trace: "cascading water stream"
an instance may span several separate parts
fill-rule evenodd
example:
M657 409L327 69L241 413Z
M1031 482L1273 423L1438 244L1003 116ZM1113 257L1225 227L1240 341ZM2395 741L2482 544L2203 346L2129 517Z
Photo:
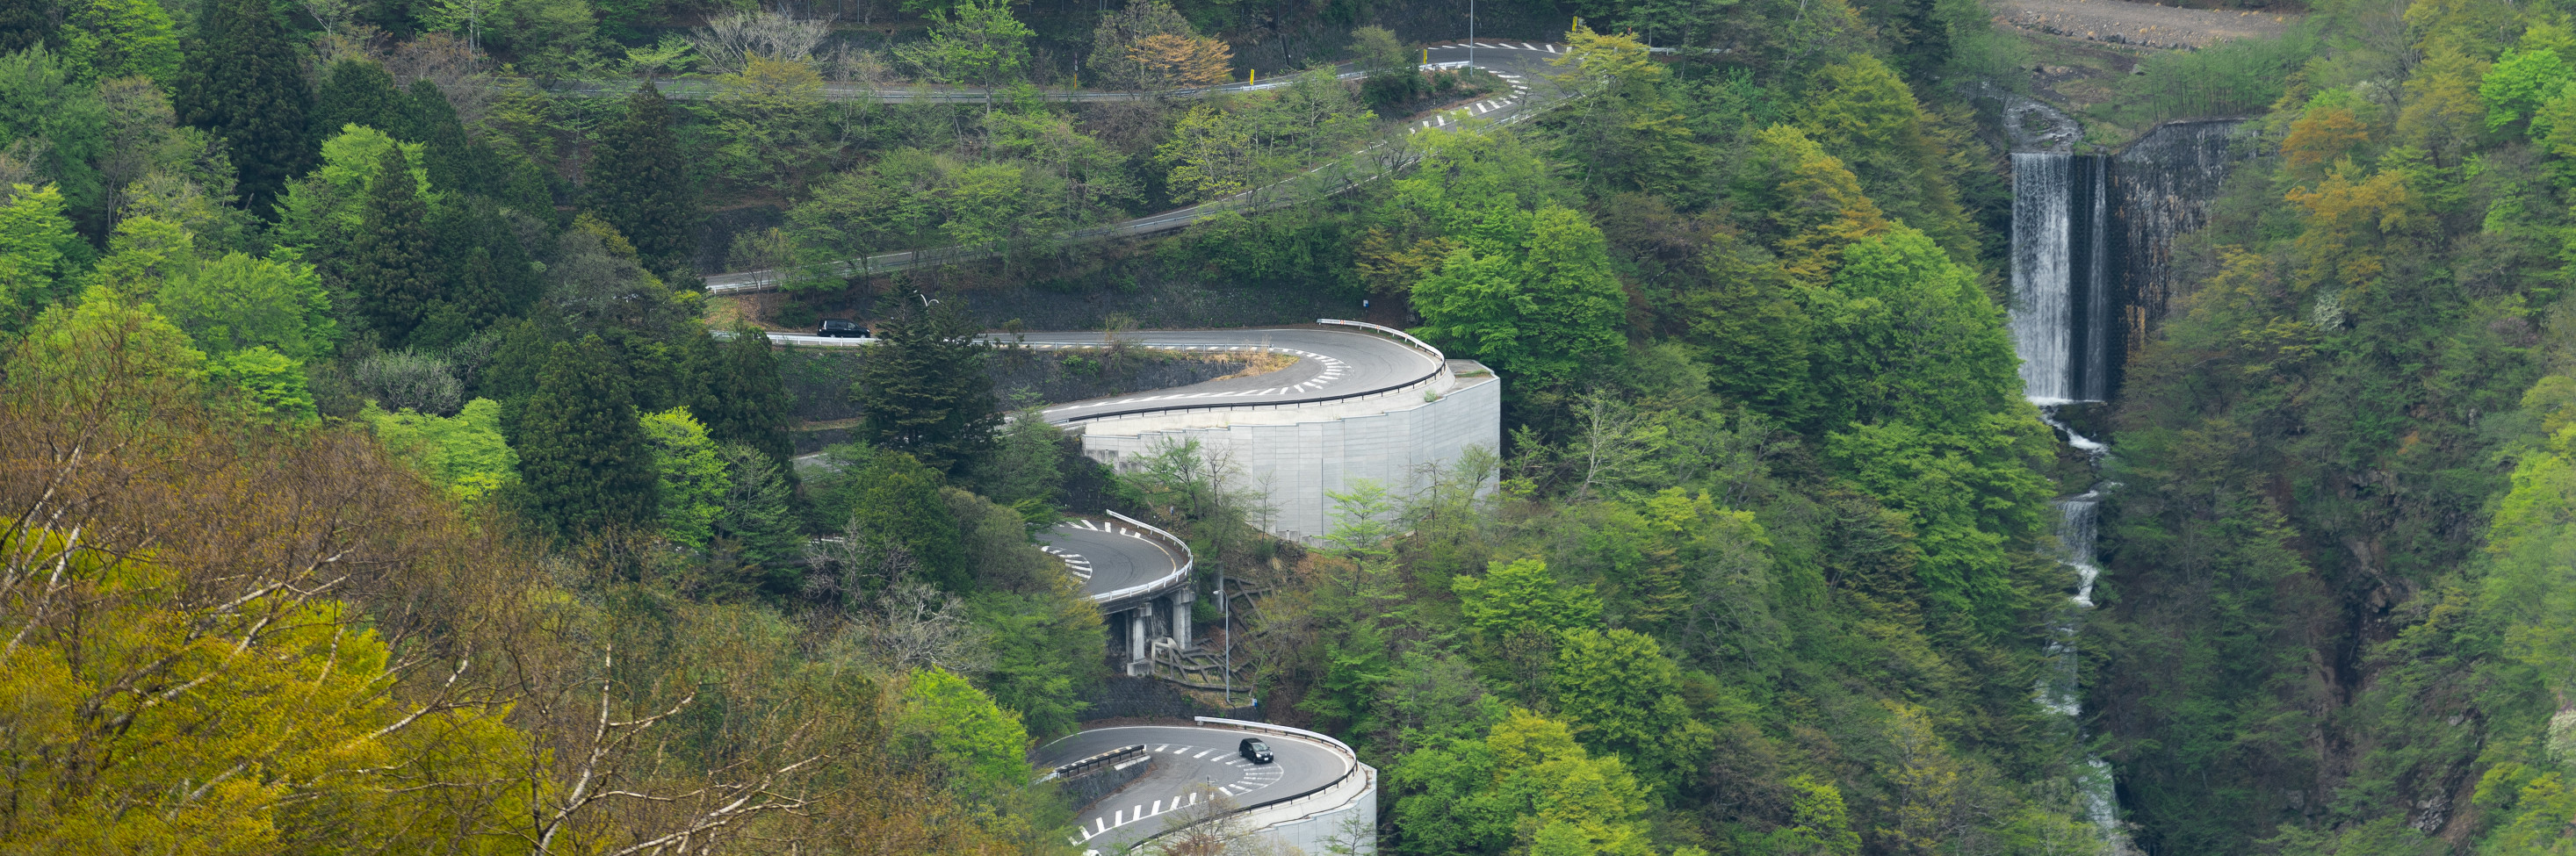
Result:
M2109 224L2114 211L2107 157L2053 151L2012 154L2015 198L2012 241L2010 321L2027 396L2096 470L2109 448L2074 431L2056 419L2061 406L2107 398L2116 351L2112 342L2115 294L2112 279L2119 271ZM2109 484L2095 484L2081 494L2057 501L2060 561L2076 573L2076 589L2051 624L2045 656L2050 666L2034 690L2037 704L2063 718L2070 749L2078 755L2073 777L2082 812L2097 826L2113 853L2132 852L2118 824L2117 795L2108 763L2082 750L2079 638L2100 571L2094 551L2100 501Z
M2050 668L2035 690L2036 699L2045 709L2066 718L2070 738L2081 747L2081 667L2076 644L2084 619L2094 607L2093 592L2101 571L2097 562L2096 543L2101 499L2114 484L2097 480L2085 493L2057 501L2060 562L2076 572L2076 588L2050 627L2051 638L2045 651ZM2086 816L2098 827L2115 854L2132 851L2118 823L2118 802L2111 769L2106 761L2085 752L2074 782ZM2096 473L2110 449L2075 432L2056 420L2058 405L2043 405L2043 420L2067 435L2069 445L2085 453L2090 469Z
M2098 480L2109 448L2074 431L2059 419L2063 407L2110 399L2129 343L2144 342L2175 285L2171 251L2175 239L2207 221L2209 208L2237 153L2230 142L2238 120L2180 122L2159 126L2117 155L2073 153L2082 130L2055 108L1989 88L1983 96L2001 99L2005 129L2014 141L2010 324L2028 399L2040 406L2043 419L2086 456L2096 479L2082 493L2057 501L2060 561L2076 574L2075 590L2050 625L2046 674L2035 689L2036 702L2063 719L2081 806L2116 854L2135 853L2118 823L2117 797L2110 765L2082 749L2080 661L2077 645L2100 575L2095 546L2100 503L2115 484Z

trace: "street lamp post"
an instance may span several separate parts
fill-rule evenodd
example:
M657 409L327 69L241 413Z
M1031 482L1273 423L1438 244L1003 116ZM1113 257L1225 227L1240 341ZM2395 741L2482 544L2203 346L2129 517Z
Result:
M1468 58L1468 65L1472 68L1474 59L1475 41L1475 0L1470 0L1469 21Z

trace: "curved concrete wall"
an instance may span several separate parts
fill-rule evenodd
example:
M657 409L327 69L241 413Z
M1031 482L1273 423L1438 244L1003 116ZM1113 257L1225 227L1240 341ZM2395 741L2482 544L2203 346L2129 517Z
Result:
M1347 785L1354 793L1350 800L1297 817L1273 821L1257 812L1246 818L1261 831L1312 856L1344 851L1357 854L1376 854L1377 802L1377 770L1361 763Z
M1313 542L1329 531L1332 507L1326 493L1342 491L1361 479L1373 480L1398 494L1422 484L1426 473L1454 462L1472 445L1501 452L1500 412L1501 382L1489 369L1473 361L1452 360L1440 379L1420 393L1280 408L1221 410L1102 419L1083 425L1083 447L1087 455L1114 467L1172 443L1196 438L1211 457L1229 457L1252 486L1269 495L1277 510L1265 528L1279 537Z

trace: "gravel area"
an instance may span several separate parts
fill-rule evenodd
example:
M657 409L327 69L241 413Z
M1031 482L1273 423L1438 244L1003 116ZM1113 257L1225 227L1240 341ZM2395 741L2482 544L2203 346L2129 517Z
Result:
M2302 16L2295 14L2245 10L2205 10L2117 0L1995 0L1996 23L2062 36L2112 43L2164 48L2196 48L2227 40L2278 36Z

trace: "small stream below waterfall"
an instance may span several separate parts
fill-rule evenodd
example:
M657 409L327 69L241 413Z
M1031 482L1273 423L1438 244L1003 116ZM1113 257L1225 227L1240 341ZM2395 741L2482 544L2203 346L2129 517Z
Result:
M2102 571L2097 562L2096 542L2101 500L2116 484L2101 480L2101 468L2110 447L2078 434L2057 419L2060 403L2033 400L2041 404L2042 420L2065 435L2070 446L2085 454L2094 480L2083 493L2056 501L2059 561L2076 573L2076 588L2049 625L2050 636L2044 655L2049 666L2035 688L2035 700L2045 709L2064 718L2071 748L2081 759L2072 771L2073 784L2085 816L2100 830L2114 855L2134 853L2119 822L2116 786L2109 763L2085 749L2081 721L2081 664L2077 644L2085 619L2094 608L2093 591Z

